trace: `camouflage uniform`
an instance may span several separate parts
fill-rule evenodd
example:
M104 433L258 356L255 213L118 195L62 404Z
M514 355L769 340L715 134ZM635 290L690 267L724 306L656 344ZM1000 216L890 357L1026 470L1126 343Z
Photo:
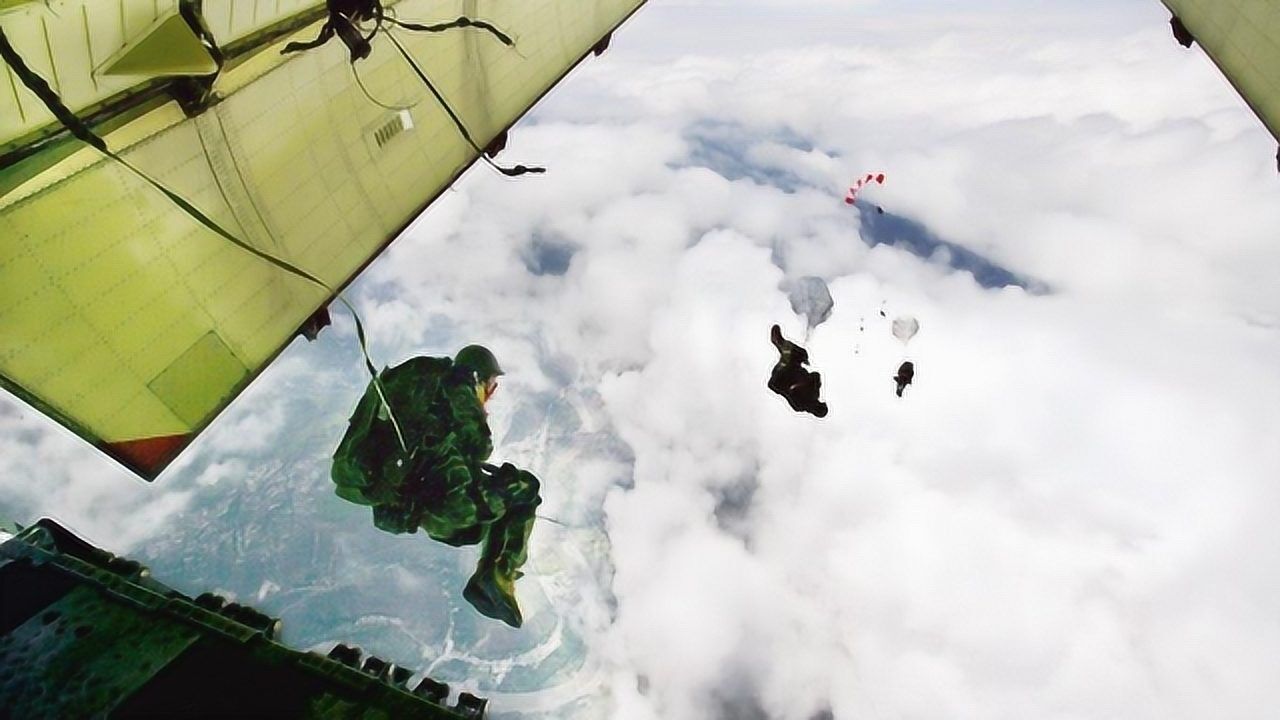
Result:
M794 411L808 412L818 417L825 417L828 413L828 406L820 400L821 379L819 374L805 369L805 365L809 362L807 351L802 347L785 339L782 335L779 326L775 325L771 327L771 341L779 352L780 356L772 371L767 386L771 390L785 398Z
M527 542L540 500L538 478L508 463L499 468L485 463L494 448L484 408L476 394L477 373L447 358L419 357L379 373L382 389L403 434L408 453L401 451L395 429L372 381L356 407L346 433L335 452L332 473L338 496L355 503L372 506L374 524L390 533L412 533L421 527L431 538L455 546L483 543L481 559L463 595L481 612L518 627L522 621L512 587L527 556Z

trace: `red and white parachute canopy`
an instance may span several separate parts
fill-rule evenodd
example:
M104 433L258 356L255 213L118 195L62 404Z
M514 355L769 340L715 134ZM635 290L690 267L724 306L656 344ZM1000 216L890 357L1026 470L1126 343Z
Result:
M885 179L884 173L868 174L856 181L849 189L846 195L845 200L846 204L853 205L857 199L859 192L867 185L873 182L877 184L883 184Z

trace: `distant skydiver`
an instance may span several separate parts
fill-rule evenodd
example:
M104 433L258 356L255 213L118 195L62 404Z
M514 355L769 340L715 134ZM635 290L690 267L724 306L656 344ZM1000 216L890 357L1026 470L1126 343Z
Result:
M492 353L482 346L470 345L459 351L456 357L417 357L380 373L377 382L371 382L352 415L349 426L334 455L332 474L338 496L355 503L372 506L374 526L391 533L413 533L421 527L431 539L455 546L483 543L477 569L464 588L463 597L483 614L519 628L523 621L513 586L527 557L527 545L540 499L538 478L508 463L498 467L485 463L494 448L484 406L497 389L497 377L503 373Z
M792 409L798 412L808 412L820 418L828 415L828 406L819 399L821 384L820 374L803 368L809 361L806 349L783 338L779 325L774 324L771 329L771 342L779 351L780 357L773 369L767 385L769 389L785 398Z
M914 376L914 364L910 361L905 361L900 366L895 377L893 378L897 385L896 390L897 397L902 397L905 388L912 383Z
M902 342L905 347L918 332L920 328L920 322L913 316L898 316L892 321L891 331L895 338ZM901 398L906 386L911 384L914 374L914 364L910 361L904 361L900 366L894 379L897 384L896 395Z

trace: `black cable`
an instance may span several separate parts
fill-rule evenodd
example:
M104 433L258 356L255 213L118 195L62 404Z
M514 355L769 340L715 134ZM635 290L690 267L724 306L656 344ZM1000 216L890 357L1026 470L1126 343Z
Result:
M111 150L103 139L95 133L72 111L63 103L60 97L43 78L29 68L8 40L4 32L0 28L0 55L22 82L73 136L99 151L108 158L121 165L159 191L189 216L208 229L245 251L285 271L315 284L337 299L351 311L356 326L357 336L364 361L397 433L402 449L407 451L399 426L386 399L367 348L367 341L362 322L354 307L339 293L332 289L322 280L305 270L256 248L228 231L184 198L170 190Z
M317 48L330 40L336 34L349 49L353 73L356 61L368 57L372 50L371 42L380 33L384 32L448 115L463 138L486 164L507 177L546 173L545 167L519 165L509 167L497 164L473 138L462 120L385 23L412 31L436 33L453 29L474 28L487 32L508 47L515 46L512 38L488 22L476 20L463 16L449 22L427 25L402 21L388 14L378 0L351 0L344 6L339 2L329 0L329 17L316 38L312 41L290 43L280 52L284 54ZM367 99L374 104L387 110L400 111L409 108L392 106L375 99L365 86L359 74L355 73L356 82ZM363 20L373 20L373 29L364 35L359 23ZM343 12L344 7L351 13Z
M451 29L474 27L488 32L505 45L514 47L514 42L510 37L488 22L475 20L462 16L451 22L428 25L401 21L394 17L386 17L387 21L395 25L408 30L422 32L441 32Z
M519 165L512 167L501 166L494 162L474 140L460 118L395 35L388 30L385 35L390 39L402 56L426 86L449 116L457 129L466 142L474 149L485 162L502 174L511 177L527 174L538 174L545 173L546 169L542 167Z

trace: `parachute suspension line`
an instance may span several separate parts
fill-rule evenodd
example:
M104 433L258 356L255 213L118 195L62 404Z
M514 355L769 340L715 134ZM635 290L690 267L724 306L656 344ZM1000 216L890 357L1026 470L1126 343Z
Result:
M546 172L545 168L520 165L512 167L506 167L496 164L473 138L462 121L404 46L392 32L388 31L386 35L395 46L401 55L422 81L451 119L465 141L478 153L480 158L496 170L506 176L513 177L528 174L538 174Z
M350 312L354 321L359 345L365 365L383 407L386 411L397 437L398 442L402 451L407 457L409 453L402 430L391 407L368 351L366 335L359 314L349 301L340 294L335 294L337 298Z
M512 38L488 22L474 20L464 16L449 22L427 25L401 21L388 14L379 0L349 0L341 7L330 0L328 19L315 39L307 42L291 42L280 53L286 54L313 49L325 44L336 35L348 48L352 65L372 53L371 41L380 33L385 34L446 112L463 138L487 164L504 175L511 177L527 174L545 173L545 168L521 165L507 167L497 164L475 141L460 118L389 28L384 23L411 31L436 33L453 29L474 28L485 31L508 47L515 47ZM369 100L386 109L401 110L375 100L365 87L357 73L356 80ZM362 21L373 21L373 30L367 31L360 27Z
M324 283L305 271L283 260L274 257L248 244L224 228L193 205L109 149L105 141L95 133L63 103L57 93L38 75L29 69L0 29L0 54L22 81L24 85L36 95L46 107L73 136L98 150L107 157L121 165L165 195L169 200L205 227L241 248L289 272L319 284L332 292Z
M11 45L4 32L0 29L0 55L24 84L74 137L96 149L110 159L116 162L158 190L185 212L207 228L226 239L254 254L266 257L263 253L240 240L183 198L170 190L112 151L103 139L97 135L61 101L60 96L49 86L45 80L29 68ZM290 271L298 271L290 266Z
M289 273L315 284L342 302L353 315L360 347L364 361L395 429L403 450L407 453L401 430L387 401L368 351L362 323L356 310L344 297L316 276L286 261L255 248L227 230L192 204L111 150L103 139L95 133L73 112L63 103L60 97L43 78L30 69L10 43L4 32L0 28L0 55L22 82L45 106L73 136L102 153L106 157L124 167L157 190L189 216L211 231L245 251Z
M375 105L387 110L399 112L408 110L414 107L422 101L420 100L416 101L408 105L400 106L388 104L380 101L372 95L364 83L354 63L349 65L356 83L366 98Z

